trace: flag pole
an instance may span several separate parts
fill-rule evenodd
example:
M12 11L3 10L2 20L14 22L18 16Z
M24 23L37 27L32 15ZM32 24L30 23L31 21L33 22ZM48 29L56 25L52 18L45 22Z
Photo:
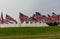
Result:
M21 26L21 21L20 23L20 28Z
M4 22L3 17L3 13L1 11L1 20L2 18L1 22L3 25Z
M21 22L19 17L19 25L21 28Z
M20 15L20 11L19 14L19 26L21 27Z

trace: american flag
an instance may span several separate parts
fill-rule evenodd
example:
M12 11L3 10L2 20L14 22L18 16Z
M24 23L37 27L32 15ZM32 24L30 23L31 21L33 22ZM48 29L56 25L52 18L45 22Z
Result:
M10 16L6 14L5 23L8 24L9 23L14 24L14 21L16 25L17 23L17 21Z
M21 24L24 22L28 23L29 19L28 21L28 16L25 15L21 13L18 14L20 14L19 17Z

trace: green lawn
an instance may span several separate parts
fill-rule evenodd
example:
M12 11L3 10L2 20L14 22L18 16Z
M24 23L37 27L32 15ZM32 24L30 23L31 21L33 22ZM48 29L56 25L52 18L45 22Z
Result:
M5 39L6 38L7 39L29 39L27 38L32 39L60 39L60 27L55 27L57 26L53 27L14 27L10 28L12 27L8 28L0 28L0 39ZM4 38L3 38L3 37L4 37Z

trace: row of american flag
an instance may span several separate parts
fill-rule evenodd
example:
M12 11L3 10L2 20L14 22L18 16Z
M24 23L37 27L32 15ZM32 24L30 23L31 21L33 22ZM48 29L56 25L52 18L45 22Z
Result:
M43 15L40 14L42 13L36 12L36 13L32 15L34 16L29 17L21 13L20 12L20 17L19 15L21 23L23 23L25 20L26 23L30 23L28 22L33 23L33 22L38 23L36 22L43 23L41 22L46 23L60 23L60 15L56 15L53 11L52 14L52 15L51 17L48 13L47 16Z
M52 15L51 17L48 13L47 16L44 15L40 15L42 14L38 12L34 12L36 13L32 15L34 16L29 17L25 15L20 12L19 15L19 19L21 24L25 22L28 24L30 21L31 25L34 21L34 23L40 22L38 23L60 23L60 15L56 15L53 11L52 13ZM0 24L10 24L8 23L13 24L15 24L13 23L18 24L18 22L12 17L7 14L6 15L5 20L3 17L3 13L1 13L0 22Z
M3 13L1 11L0 23L1 24L10 24L8 23L13 24L17 24L17 21L13 18L7 14L6 15L5 19L4 20Z

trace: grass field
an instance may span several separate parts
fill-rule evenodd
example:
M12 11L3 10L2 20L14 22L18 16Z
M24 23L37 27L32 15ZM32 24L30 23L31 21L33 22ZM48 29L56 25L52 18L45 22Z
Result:
M59 27L53 26L55 27L14 27L16 28L12 27L13 28L9 27L11 28L0 28L0 39L60 39L60 27Z

